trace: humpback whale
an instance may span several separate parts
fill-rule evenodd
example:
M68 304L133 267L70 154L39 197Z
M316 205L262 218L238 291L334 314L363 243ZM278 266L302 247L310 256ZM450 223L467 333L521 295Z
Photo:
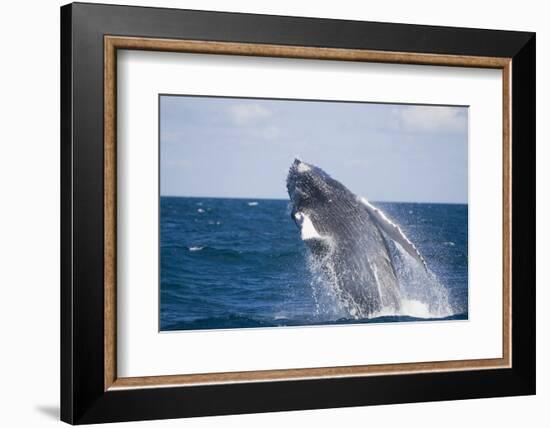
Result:
M379 209L363 198L357 196L342 184L317 166L295 159L289 170L286 184L292 207L291 216L298 227L302 239L321 268L322 272L335 287L337 296L354 318L368 318L378 313L383 309L397 313L401 310L402 296L397 276L391 257L389 245L390 240L398 245L415 260L422 269L427 271L426 263L419 251L403 232L398 225L394 223Z

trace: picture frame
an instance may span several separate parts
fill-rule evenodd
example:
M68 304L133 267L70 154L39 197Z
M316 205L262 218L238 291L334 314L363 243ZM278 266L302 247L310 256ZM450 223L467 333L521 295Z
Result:
M535 33L214 12L74 3L61 7L61 420L75 424L385 404L535 394ZM299 368L135 377L117 376L117 148L117 52L124 50L360 62L502 69L503 189L503 259L502 358L416 362L395 364Z

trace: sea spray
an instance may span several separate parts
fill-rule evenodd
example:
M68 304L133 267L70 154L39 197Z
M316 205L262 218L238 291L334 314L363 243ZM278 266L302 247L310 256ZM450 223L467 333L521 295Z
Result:
M347 294L341 287L338 280L337 274L334 268L332 254L330 250L325 253L323 257L319 258L315 256L308 250L307 265L311 275L311 286L312 296L315 302L316 316L322 318L330 320L334 320L348 317L352 314L358 314L358 304L352 300L348 298ZM329 241L326 247L330 247Z
M418 266L413 265L418 263L407 254L403 253L396 267L396 273L400 288L400 303L398 308L392 305L382 306L379 311L370 314L366 314L360 303L355 300L353 295L345 291L341 286L329 255L320 260L311 254L308 255L308 264L311 274L311 289L316 308L317 316L332 320L344 318L353 319L375 318L385 316L409 316L417 318L442 318L450 316L455 313L449 301L449 294L434 273Z
M394 249L391 253L393 263L400 286L402 302L400 315L408 315L421 318L440 318L453 315L455 312L450 304L449 293L447 289L430 269L425 269L421 266L407 253L401 249L398 245L394 245Z
M337 263L330 237L326 236L316 241L315 245L325 247L320 258L318 250L314 255L309 246L307 260L308 268L311 274L311 289L316 308L317 316L327 319L369 319L390 316L407 316L427 319L448 317L455 314L450 302L448 290L428 267L414 258L398 244L388 241L392 265L399 284L399 305L390 304L382 305L377 311L370 313L366 312L364 307L343 287L335 265ZM364 257L366 261L366 268L372 270L374 279L378 282L376 267L368 263L368 249L364 248L365 253L355 255L359 257ZM362 278L369 277L361 272L356 272L356 278ZM378 287L380 293L384 292Z

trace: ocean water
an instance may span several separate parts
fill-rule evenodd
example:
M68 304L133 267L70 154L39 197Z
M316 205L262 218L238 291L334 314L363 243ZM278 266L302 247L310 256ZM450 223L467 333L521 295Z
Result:
M419 249L444 293L450 309L448 313L434 315L428 309L433 301L409 300L400 314L381 314L368 319L358 319L343 311L330 293L330 284L323 284L311 266L308 251L290 215L289 200L160 197L160 327L161 331L311 325L468 319L468 205L455 204L395 203L374 203L402 228L410 239Z

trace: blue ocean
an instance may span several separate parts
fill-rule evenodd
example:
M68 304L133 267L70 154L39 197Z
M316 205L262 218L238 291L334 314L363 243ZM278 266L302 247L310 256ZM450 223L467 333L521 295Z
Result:
M160 327L161 331L363 323L468 319L468 206L459 204L402 203L376 203L395 223L399 224L424 257L444 296L447 312L431 312L434 295L422 298L412 298L399 314L383 313L368 319L358 319L341 310L331 298L330 284L322 284L310 262L308 250L301 239L298 229L290 217L289 200L170 197L160 197Z

